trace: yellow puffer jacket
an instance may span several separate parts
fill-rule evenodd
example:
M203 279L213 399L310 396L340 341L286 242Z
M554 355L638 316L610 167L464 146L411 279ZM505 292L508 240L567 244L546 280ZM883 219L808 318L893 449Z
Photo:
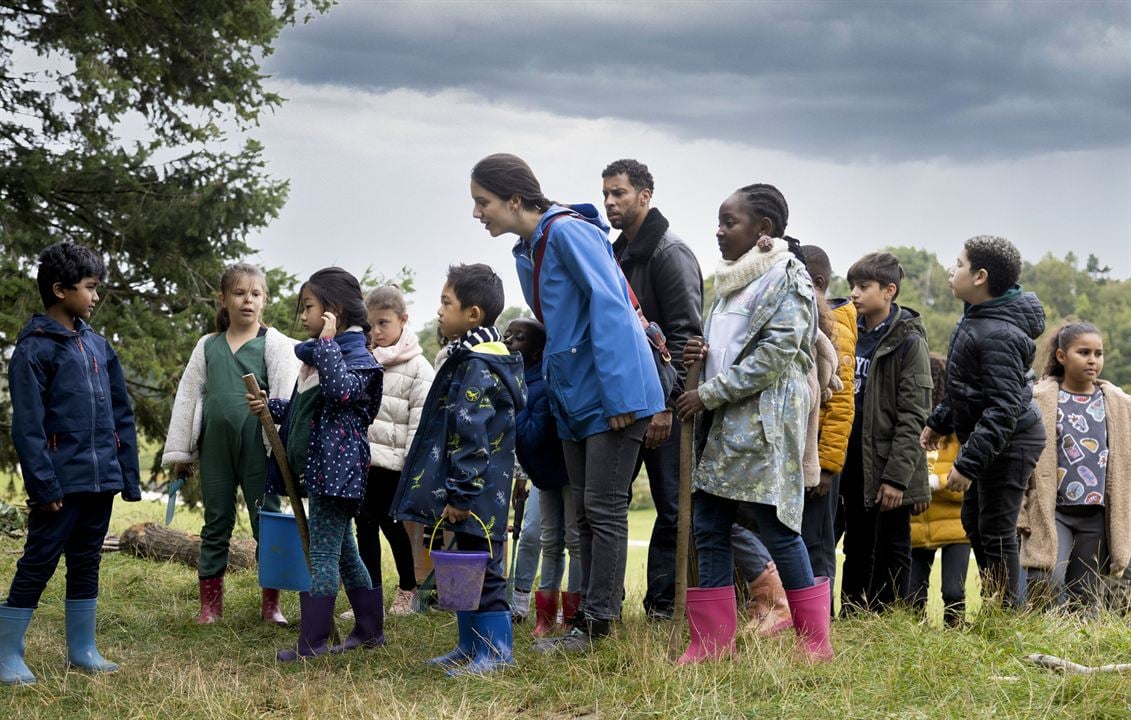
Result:
M854 394L855 356L858 331L856 309L849 300L835 300L830 303L830 318L833 324L831 339L836 349L838 360L837 374L842 384L842 390L833 393L832 397L820 407L818 452L821 469L833 473L840 473L844 466L847 447L853 424L855 408Z
M928 463L929 481L933 489L931 505L927 511L911 518L911 539L913 548L935 548L952 544L969 542L962 525L960 517L963 493L947 490L945 484L961 444L953 434L940 441L939 451L928 452Z

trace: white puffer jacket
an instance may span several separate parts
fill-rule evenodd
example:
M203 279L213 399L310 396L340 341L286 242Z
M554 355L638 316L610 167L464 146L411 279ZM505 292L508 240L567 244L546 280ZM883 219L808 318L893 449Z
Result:
M373 355L384 368L382 399L378 415L367 431L371 454L371 465L392 470L401 470L419 424L423 408L435 374L433 367L424 357L416 335L406 325L397 344L373 349Z
M202 427L203 403L207 374L203 344L214 334L209 334L200 338L193 351L179 382L162 458L162 466L168 466L179 462L190 463L199 460L199 441ZM301 364L293 350L297 341L270 327L266 332L264 352L270 398L289 398L293 390ZM266 449L271 449L265 435L263 441Z

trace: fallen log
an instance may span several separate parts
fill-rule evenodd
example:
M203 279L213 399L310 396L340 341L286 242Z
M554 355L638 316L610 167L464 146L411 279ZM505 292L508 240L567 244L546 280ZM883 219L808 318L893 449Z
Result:
M121 534L118 545L121 553L145 559L161 561L173 560L194 568L198 567L200 548L200 536L192 534L184 533L156 523L146 522L133 525ZM255 540L231 538L228 571L235 571L256 567L256 544Z

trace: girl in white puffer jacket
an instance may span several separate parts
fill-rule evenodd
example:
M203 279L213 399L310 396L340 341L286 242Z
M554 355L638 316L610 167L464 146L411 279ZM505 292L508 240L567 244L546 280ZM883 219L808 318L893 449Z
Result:
M365 497L357 521L357 536L359 552L376 586L381 578L381 549L379 531L383 532L391 548L399 578L398 591L388 614L401 615L412 612L417 587L411 542L403 524L393 520L389 513L407 451L412 443L434 375L433 366L423 355L416 335L406 328L408 318L404 297L398 287L389 285L375 289L366 298L374 356L384 369L383 394L379 414L367 431L371 454L371 465Z

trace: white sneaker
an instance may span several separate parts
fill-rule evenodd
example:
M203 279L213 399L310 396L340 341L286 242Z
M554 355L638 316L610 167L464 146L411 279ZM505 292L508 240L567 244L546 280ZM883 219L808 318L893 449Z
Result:
M531 592L523 592L515 589L513 592L511 605L512 621L518 623L522 622L529 616Z
M354 617L354 612L352 609L344 612L339 615L339 619L344 620L353 620L355 616Z

